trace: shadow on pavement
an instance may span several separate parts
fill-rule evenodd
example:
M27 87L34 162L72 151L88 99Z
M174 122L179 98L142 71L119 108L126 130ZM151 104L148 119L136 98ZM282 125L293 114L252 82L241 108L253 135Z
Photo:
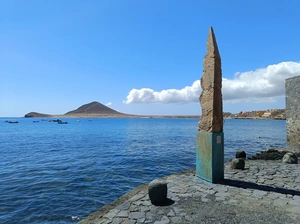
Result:
M247 189L246 188L258 190L273 192L284 194L299 195L300 195L300 191L287 189L283 188L267 186L265 185L261 185L254 183L238 180L225 179L218 184L220 184L237 187L243 188Z
M175 203L176 202L171 199L167 198L164 202L160 203L153 203L153 205L158 206L169 206Z

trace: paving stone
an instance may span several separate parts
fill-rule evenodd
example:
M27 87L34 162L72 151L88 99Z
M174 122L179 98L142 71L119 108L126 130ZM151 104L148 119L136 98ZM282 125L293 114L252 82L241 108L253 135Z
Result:
M145 216L145 212L132 212L129 214L129 218L132 219L136 220L139 219L147 217Z
M131 204L128 200L127 202L125 202L120 205L116 207L116 209L121 210L128 210Z
M170 222L168 221L155 221L154 224L168 224Z
M223 197L217 197L216 196L215 201L225 201L225 198Z
M172 210L171 209L169 213L167 213L168 218L169 217L174 217L175 215L174 211Z
M192 197L196 198L197 197L202 197L203 195L207 195L201 192L195 192L197 193L193 193L192 196Z
M150 206L142 206L141 208L141 212L145 212L150 211Z
M294 195L293 198L294 200L299 201L300 201L300 196L298 195Z
M156 218L156 215L153 214L148 212L147 214L146 212L146 218L145 216L146 220L147 221L151 221L153 223Z
M161 221L165 221L170 222L169 218L167 216L163 216L161 220Z
M130 212L139 211L139 206L137 205L131 204L130 209L129 207Z
M150 206L151 204L151 202L149 201L143 201L139 204L145 206Z
M300 206L300 200L296 200L292 199L290 200L289 200L288 204L291 205Z
M228 202L231 204L237 205L238 204L238 200L232 199L231 198Z
M200 201L205 202L210 202L212 200L204 197L200 199L202 200Z
M190 216L185 216L185 219L191 223L195 220Z
M225 186L215 186L213 189L218 192L227 192L228 190L229 189Z
M178 187L172 187L168 189L170 192L178 193L182 193L182 189Z
M123 210L119 212L116 216L117 217L128 217L128 211Z
M136 220L127 220L122 223L123 224L136 224Z
M138 223L144 223L145 222L145 218L140 218L142 219L138 219L137 222Z
M205 193L210 194L214 194L218 191L212 190L206 190L202 192L204 192Z
M139 193L128 200L131 202L133 202L138 200L144 197L145 197L146 193L142 192L143 193Z
M285 206L288 202L288 200L279 199L275 199L274 202L274 206Z
M110 219L112 219L121 211L117 209L113 209L111 210L105 215L103 216Z
M172 217L171 219L171 223L180 223L181 224L182 222L182 217Z
M112 223L113 224L118 224L122 223L123 219L121 218L115 218Z
M192 197L192 194L190 193L186 193L184 194L178 194L179 197L185 198Z
M231 195L230 193L226 192L219 192L214 195L217 197L227 197Z
M295 206L288 208L287 211L293 213L300 214L300 206Z
M270 193L266 195L266 197L271 199L275 199L279 198L279 195L274 193Z

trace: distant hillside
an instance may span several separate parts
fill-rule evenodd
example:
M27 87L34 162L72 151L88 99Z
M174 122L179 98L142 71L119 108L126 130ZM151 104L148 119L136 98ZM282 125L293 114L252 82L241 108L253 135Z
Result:
M31 112L27 114L26 113L25 118L30 118L33 117L31 118L36 117L50 117L53 115L39 113L35 112Z
M112 109L98 102L90 102L92 103L85 104L79 107L78 109L67 112L65 115L69 115L84 114L93 114L118 115L125 115Z
M98 102L90 102L92 103L85 104L79 107L78 109L70 111L62 115L52 115L34 112L31 112L25 115L26 118L43 117L54 117L58 118L69 117L132 117L135 115L129 115L121 113L110 108Z

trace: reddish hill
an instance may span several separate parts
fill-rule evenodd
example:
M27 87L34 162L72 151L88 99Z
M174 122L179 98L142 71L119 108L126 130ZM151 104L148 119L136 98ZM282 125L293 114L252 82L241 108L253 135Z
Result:
M92 103L85 104L79 107L78 109L67 112L65 115L70 115L87 114L91 114L108 115L125 115L108 107L98 102L90 102Z
M90 102L92 103L85 104L79 107L78 109L70 111L62 115L52 115L39 113L35 112L31 112L25 115L25 117L29 118L40 117L122 117L135 116L133 115L129 115L121 113L110 108L98 102Z

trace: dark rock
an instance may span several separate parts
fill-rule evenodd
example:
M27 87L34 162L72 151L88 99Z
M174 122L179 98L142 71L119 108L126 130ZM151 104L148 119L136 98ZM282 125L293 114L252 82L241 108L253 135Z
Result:
M242 150L237 150L236 153L236 158L242 158L246 159L246 152Z
M279 150L272 148L270 148L265 151L269 153L272 152L277 152Z
M297 164L298 160L297 156L293 153L289 152L285 154L282 160L283 163L293 164Z
M233 159L231 162L231 168L234 169L244 169L245 165L245 163L244 159L238 158L237 159Z
M165 181L158 179L151 181L148 186L148 191L149 197L151 201L152 204L160 204L165 202L167 198L167 184Z
M282 149L270 148L264 151L259 152L252 156L248 157L248 159L253 160L282 160L283 156L289 151ZM297 153L296 156L298 156Z

